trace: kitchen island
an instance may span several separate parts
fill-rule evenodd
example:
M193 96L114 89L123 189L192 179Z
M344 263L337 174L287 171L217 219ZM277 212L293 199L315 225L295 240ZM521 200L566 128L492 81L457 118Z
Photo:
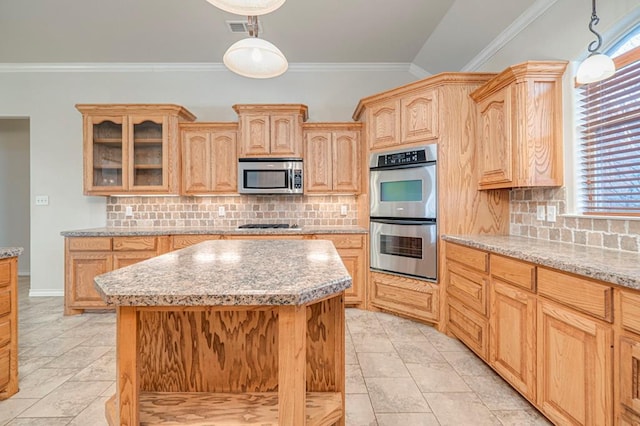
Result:
M18 299L17 276L18 257L24 250L20 247L0 247L0 401L9 398L19 391L18 381Z
M332 242L317 240L219 240L204 242L95 277L96 288L107 304L117 306L117 393L107 402L106 415L110 425L206 425L214 424L255 425L344 425L344 292L351 284L351 280Z

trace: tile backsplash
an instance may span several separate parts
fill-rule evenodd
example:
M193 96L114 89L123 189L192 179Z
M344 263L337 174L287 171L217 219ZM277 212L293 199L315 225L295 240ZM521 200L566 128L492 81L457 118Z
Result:
M183 226L234 227L248 223L280 223L297 224L301 226L357 226L357 197L352 195L300 196L268 195L244 195L240 196L193 196L157 197L151 196L107 197L107 227L179 227ZM224 217L219 216L219 207L224 208ZM127 216L127 207L131 207L132 216ZM346 206L346 215L341 214L342 206Z
M617 249L634 252L640 252L640 220L635 220L600 218L591 218L587 216L576 216L566 215L566 193L565 188L536 188L534 189L516 189L510 191L510 234L542 239L559 241L604 248ZM538 205L548 206L552 205L556 206L557 216L555 223L535 219Z

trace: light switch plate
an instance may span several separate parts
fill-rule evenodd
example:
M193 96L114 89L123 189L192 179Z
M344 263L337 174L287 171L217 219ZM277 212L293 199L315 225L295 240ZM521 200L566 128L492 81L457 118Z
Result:
M40 195L42 196L36 196L35 199L35 205L40 205L40 206L49 204L49 200L48 196L44 195Z
M340 213L342 216L346 216L348 212L348 206L346 205L341 205Z
M545 219L545 206L541 205L540 205L538 206L537 207L537 212L536 219L542 221L546 220Z
M547 221L550 222L556 222L556 206L550 205L548 206L547 207Z
M125 217L133 217L133 213L132 206L126 206L125 209Z
M224 217L225 215L225 207L223 206L219 206L218 209L218 216L220 217Z

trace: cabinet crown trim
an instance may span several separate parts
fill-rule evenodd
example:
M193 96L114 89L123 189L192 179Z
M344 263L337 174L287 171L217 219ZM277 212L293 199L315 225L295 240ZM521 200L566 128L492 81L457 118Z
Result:
M258 113L262 114L285 113L301 113L305 122L308 118L308 107L303 104L234 104L232 107L237 114L244 113Z
M145 114L160 115L168 113L176 115L187 121L194 121L197 117L182 106L174 104L75 104L76 109L83 114L98 114L102 115L109 114L125 115L132 114Z
M477 102L498 91L513 83L520 83L524 81L528 78L532 78L554 79L559 78L563 75L568 63L567 61L528 61L522 63L513 65L507 68L470 94L471 98Z

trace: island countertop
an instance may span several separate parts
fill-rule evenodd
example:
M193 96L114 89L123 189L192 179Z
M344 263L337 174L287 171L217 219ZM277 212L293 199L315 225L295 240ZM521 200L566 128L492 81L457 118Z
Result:
M640 253L598 248L575 244L516 236L502 235L444 235L443 240L484 250L572 273L634 289L640 290Z
M365 234L369 231L365 228L356 226L327 226L319 225L317 226L305 226L298 228L239 229L235 227L107 227L83 229L64 231L59 234L65 237L102 237L125 236L154 236L177 235L262 235L285 234L298 235L321 234Z
M351 278L332 243L324 240L215 240L200 243L95 277L96 288L107 304L121 306L199 306L300 305L338 293L351 286Z
M23 248L21 247L0 247L0 260L3 259L7 258L16 257L23 253Z

